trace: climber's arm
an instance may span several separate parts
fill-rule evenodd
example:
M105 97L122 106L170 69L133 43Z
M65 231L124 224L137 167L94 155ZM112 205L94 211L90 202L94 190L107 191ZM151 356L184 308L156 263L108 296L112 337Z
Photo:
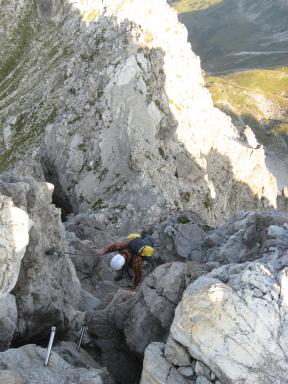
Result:
M124 249L128 247L129 243L127 242L115 242L117 243L113 243L103 248L96 252L97 257L98 256L102 256L109 253L114 252L120 252Z

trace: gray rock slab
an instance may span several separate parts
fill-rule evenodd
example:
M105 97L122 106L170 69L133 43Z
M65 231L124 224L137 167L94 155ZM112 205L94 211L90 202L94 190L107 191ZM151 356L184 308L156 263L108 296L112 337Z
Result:
M17 310L15 298L13 295L10 294L3 298L0 299L0 352L8 348L13 337L17 324Z
M10 349L4 352L0 353L0 365L2 368L2 375L7 369L17 373L15 377L20 376L19 380L19 384L21 383L20 378L22 378L24 383L34 384L45 383L57 384L67 382L74 384L81 384L85 383L94 384L103 384L103 374L102 370L93 368L88 369L84 368L75 368L59 356L56 352L52 351L48 366L44 367L44 362L46 350L35 345L28 345L14 349Z

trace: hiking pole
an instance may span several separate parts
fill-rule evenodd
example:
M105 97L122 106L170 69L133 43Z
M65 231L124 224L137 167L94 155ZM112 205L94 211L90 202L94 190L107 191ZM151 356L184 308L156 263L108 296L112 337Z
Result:
M52 347L56 331L56 327L54 326L51 327L51 332L49 342L47 349L46 355L45 358L44 366L48 366L49 361Z
M87 326L84 322L83 325L81 329L81 332L79 340L77 347L77 351L79 352L81 347L82 342L87 328Z

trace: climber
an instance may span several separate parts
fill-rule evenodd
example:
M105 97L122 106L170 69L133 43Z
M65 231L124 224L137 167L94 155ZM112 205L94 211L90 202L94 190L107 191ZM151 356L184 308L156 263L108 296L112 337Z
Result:
M118 273L115 278L115 282L124 278L125 273L127 273L129 278L129 268L133 269L134 273L133 282L133 286L135 289L143 277L142 266L142 262L143 258L149 257L153 256L154 252L154 244L153 239L149 237L141 238L141 234L130 234L128 237L128 241L122 242L113 243L100 250L95 254L98 256L102 256L109 253L114 252L119 252L112 259L110 263L110 267Z

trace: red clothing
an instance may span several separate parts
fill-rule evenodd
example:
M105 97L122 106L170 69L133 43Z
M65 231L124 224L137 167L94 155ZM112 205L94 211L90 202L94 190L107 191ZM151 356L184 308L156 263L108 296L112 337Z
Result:
M116 242L118 243L113 243L107 246L103 249L103 254L105 254L113 252L118 252L125 257L125 263L124 267L130 268L134 270L133 285L136 287L139 283L141 280L143 276L142 267L142 257L137 254L133 256L133 252L131 248L129 246L129 242Z

